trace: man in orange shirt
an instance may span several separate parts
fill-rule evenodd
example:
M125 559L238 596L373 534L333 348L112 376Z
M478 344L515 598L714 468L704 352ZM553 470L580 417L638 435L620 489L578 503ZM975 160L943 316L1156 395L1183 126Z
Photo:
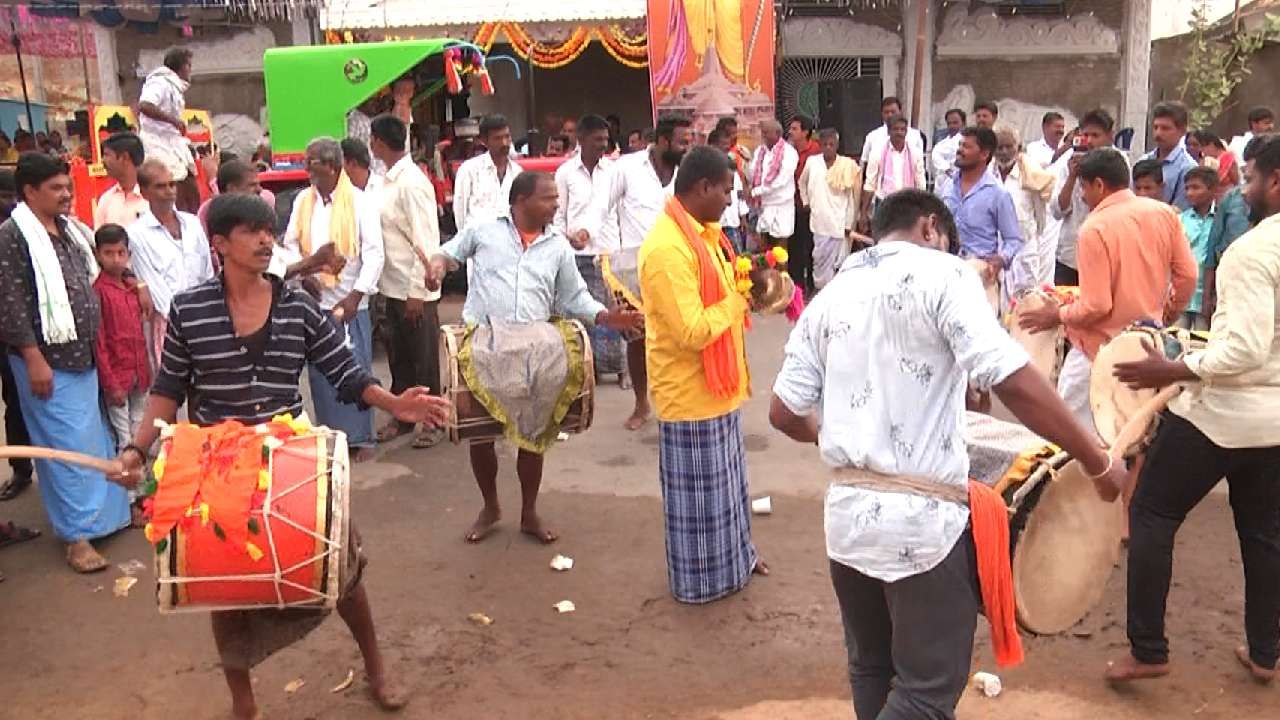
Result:
M1129 188L1129 168L1122 155L1111 148L1091 151L1081 162L1079 172L1083 198L1091 211L1079 233L1077 250L1080 279L1080 298L1072 304L1024 313L1022 328L1041 331L1063 324L1072 346L1059 375L1058 392L1085 427L1094 427L1089 401L1089 379L1092 361L1101 346L1135 321L1170 322L1183 311L1195 289L1198 269L1176 213L1165 203L1136 196Z
M95 230L110 222L127 228L151 208L140 192L138 180L138 168L144 161L144 151L142 143L138 136L130 132L123 132L112 135L101 142L102 163L107 173L116 183L97 199L94 214L94 224Z

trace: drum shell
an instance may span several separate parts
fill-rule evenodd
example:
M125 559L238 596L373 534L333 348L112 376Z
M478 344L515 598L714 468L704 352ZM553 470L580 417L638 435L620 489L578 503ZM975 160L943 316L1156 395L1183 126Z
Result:
M218 536L213 522L180 524L169 533L164 549L155 556L160 612L299 606L333 608L351 570L347 565L350 537L348 453L345 434L321 429L286 440L270 452L271 486L262 510L251 513L260 530L248 536L265 554L255 562L244 548L237 548Z
M487 410L468 386L459 364L459 353L467 326L454 324L441 326L440 365L444 393L452 400L454 407L453 415L446 426L452 443L495 441L504 437L504 428ZM594 418L594 404L595 382L594 359L589 333L579 321L571 321L582 346L584 376L582 389L573 400L560 424L561 431L571 434L579 434L589 429Z

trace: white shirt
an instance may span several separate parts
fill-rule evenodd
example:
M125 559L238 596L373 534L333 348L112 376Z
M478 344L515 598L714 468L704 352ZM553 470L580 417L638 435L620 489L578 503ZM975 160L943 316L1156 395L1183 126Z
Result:
M954 167L954 162L962 136L959 132L947 137L937 143L931 153L932 169L935 178L942 176Z
M1007 178L1003 176L997 165L992 171L997 179L1012 198L1016 213L1020 232L1024 242L1009 270L1010 276L1006 289L1011 297L1020 291L1053 283L1054 269L1054 248L1045 249L1044 232L1048 210L1045 202L1040 194L1023 187L1020 163L1015 162Z
M1025 149L1025 154L1039 165L1043 169L1048 169L1053 163L1056 150L1048 144L1044 137L1027 145Z
M858 467L880 473L909 475L947 485L967 487L970 466L965 441L965 390L968 383L987 391L1028 363L1027 353L1001 328L991 311L977 273L956 256L890 239L847 258L839 273L807 307L792 332L773 392L792 412L803 416L816 412L820 423L819 444L822 460L834 467ZM825 524L828 555L833 560L879 580L890 582L932 570L947 556L967 526L969 511L962 505L906 494L886 493L832 483L825 498Z
M1076 252L1079 231L1090 210L1083 198L1082 185L1078 178L1074 188L1071 204L1067 210L1063 210L1059 202L1060 194L1070 173L1070 161L1076 151L1072 149L1063 154L1050 170L1056 175L1053 193L1050 198L1049 207L1051 216L1060 221L1056 254L1056 260L1073 269L1077 267ZM1116 150L1125 160L1127 165L1131 163L1127 154Z
M1212 320L1212 335L1206 349L1187 354L1185 364L1202 382L1187 384L1184 392L1170 403L1169 410L1191 422L1216 444L1226 448L1265 447L1280 445L1280 214L1270 216L1230 245L1217 266L1218 304Z
M802 172L798 188L802 202L811 210L810 227L814 235L821 235L829 237L844 238L847 231L852 229L856 215L856 202L854 189L838 194L833 191L827 181L828 167L823 155L816 155L809 157Z
M427 291L425 283L426 270L415 248L429 258L439 252L440 242L436 197L434 187L419 166L406 154L388 170L378 196L378 204L385 257L378 289L386 297L398 300L412 298L433 301L440 299L440 291Z
M325 310L331 309L344 299L354 290L363 293L359 308L367 308L370 295L377 294L379 280L383 270L385 255L379 210L360 189L353 187L358 256L347 260L334 287L323 287L318 303ZM312 204L312 214L310 222L311 248L313 252L320 247L331 242L329 233L332 202L326 203L318 196ZM295 262L303 256L297 226L304 192L316 192L310 187L301 192L295 202L283 240L284 249L292 258L287 262Z
M740 174L735 171L733 175L734 183L732 199L722 215L720 223L723 228L740 228L742 216L747 214L749 210L747 204L743 198L744 188Z
M1243 134L1235 137L1229 143L1228 148L1235 156L1241 165L1244 163L1243 156L1249 142L1253 139L1254 135L1252 131L1247 131Z
M363 191L370 203L376 206L380 206L381 196L381 192L385 184L385 173L379 175L371 173L367 180Z
M509 212L511 184L523 168L513 158L509 159L505 175L499 178L497 169L490 154L486 152L462 163L457 172L454 184L453 209L456 226L459 232L470 224L487 222Z
M749 171L749 176L754 179L757 174L757 164L763 165L758 171L762 184L751 189L751 196L759 199L762 206L790 206L794 208L796 189L795 185L797 168L799 163L799 154L789 142L782 141L782 150L783 154L778 172L771 182L766 182L773 156L770 148L758 148Z
M646 150L622 156L612 166L608 193L602 197L594 215L594 227L600 228L607 219L616 216L619 229L620 248L626 249L639 247L663 211L668 198L674 194L675 171L668 185L663 186Z
M613 161L604 156L599 160L594 171L588 170L579 153L571 156L556 170L555 179L558 195L558 206L552 225L570 239L579 230L586 229L591 237L586 247L575 251L576 255L593 256L610 253L619 247L617 222L595 224L596 198L608 195L611 179L611 168Z
M868 160L873 154L877 156L883 152L883 144L889 140L889 130L887 125L882 125L869 132L865 138L860 163L860 167L867 167ZM920 130L908 126L906 141L919 157L924 155L924 136Z
M873 154L865 166L864 183L864 192L873 192L878 199L882 199L896 190L903 189L906 183L906 172L908 159L913 163L915 178L914 187L921 190L926 188L927 179L925 173L923 154L908 144L900 151L890 147L886 157L883 146L878 153ZM881 168L882 160L887 160L888 168Z
M188 140L177 128L166 122L154 119L139 112L139 136L144 144L144 150L148 159L157 159L163 162L177 181L185 179L194 169L194 160ZM185 108L184 92L175 85L176 75L154 71L145 80L140 92L139 103L151 103L165 114L181 118Z
M188 290L214 276L209 242L197 217L193 214L174 210L179 218L181 238L174 238L149 209L127 228L130 243L131 267L139 279L146 284L156 311L163 317L168 318L172 298L177 294Z

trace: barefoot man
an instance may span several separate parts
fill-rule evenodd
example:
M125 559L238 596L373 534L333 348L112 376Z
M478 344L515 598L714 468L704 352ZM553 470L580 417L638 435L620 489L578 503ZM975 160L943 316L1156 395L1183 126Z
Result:
M212 200L207 219L215 247L224 260L220 275L174 297L160 366L139 431L118 457L125 471L112 479L129 487L140 481L157 436L156 418L172 424L181 403L191 397L188 414L192 422L210 426L229 419L255 425L282 414L297 416L304 410L298 386L305 365L310 363L335 387L339 401L380 408L404 421L442 423L448 417L449 403L418 386L393 396L359 365L335 319L304 291L287 286L266 272L273 256L275 213L260 197L241 194L223 194ZM325 614L321 609L269 609L212 612L212 630L232 699L234 717L248 720L258 716L249 670L278 650L298 640L319 625ZM337 610L361 648L372 698L383 710L401 708L407 701L390 684L379 649L369 602L359 572L338 599ZM362 568L365 562L353 527L352 567Z
M1207 347L1174 362L1152 352L1150 359L1117 365L1116 376L1136 388L1159 388L1175 383L1190 383L1170 405L1146 458L1130 508L1130 534L1128 576L1128 635L1131 653L1112 663L1105 676L1113 684L1168 675L1169 646L1164 623L1175 536L1186 516L1225 476L1240 544L1245 582L1244 624L1247 644L1236 648L1236 657L1256 681L1269 684L1275 677L1280 648L1280 494L1275 483L1280 470L1280 135L1257 139L1247 151L1247 199L1257 226L1232 244L1221 259L1217 273L1218 302Z
M470 326L488 326L496 343L501 341L500 333L521 331L514 325L545 324L554 316L574 318L588 324L602 324L616 330L629 330L642 322L635 311L610 310L594 299L578 271L573 248L553 224L558 198L554 177L546 173L528 172L515 176L510 189L510 212L491 221L470 224L431 258L427 278L428 290L438 290L446 272L470 261L473 277L463 309L463 321ZM519 448L516 466L522 494L521 531L547 544L559 538L537 515L536 501L542 478L544 447L516 439ZM470 444L470 463L485 504L465 540L476 543L488 535L501 516L496 484L498 465L495 443L491 440ZM536 382L529 390L539 392ZM496 396L495 388L485 388Z
M748 302L736 289L733 252L718 223L732 197L734 169L727 155L710 145L691 149L681 162L672 197L646 238L639 257L641 290L644 294L647 361L659 423L660 446L659 473L664 503L668 572L671 591L676 600L687 603L707 603L744 589L752 573L768 574L752 541L740 407L750 391L743 332Z
M858 719L950 718L969 678L977 616L989 594L977 585L976 553L1008 553L1008 546L991 548L990 518L1005 518L1003 501L993 493L977 500L998 505L994 515L970 512L969 463L964 436L966 387L993 391L1030 430L1057 444L1083 463L1101 496L1112 501L1124 476L1122 463L1112 464L1090 431L1081 426L990 311L978 273L948 251L953 222L942 199L911 188L891 194L880 203L871 227L878 244L849 257L838 274L804 311L787 344L784 362L774 386L769 422L797 442L817 444L823 461L832 467L825 505L825 531L830 570L844 625L854 706ZM1021 660L1010 592L1006 609L1009 623L993 626L993 644L1002 663Z

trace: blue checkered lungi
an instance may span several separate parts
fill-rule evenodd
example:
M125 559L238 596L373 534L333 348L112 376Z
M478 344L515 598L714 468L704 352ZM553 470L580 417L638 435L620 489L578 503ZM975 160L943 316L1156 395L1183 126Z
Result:
M594 363L594 370L597 376L625 372L625 343L620 333L609 328L592 324L588 331L592 348ZM576 259L577 267L593 298L610 308L614 304L614 300L606 285L600 268L596 265L594 257L578 255Z
M740 412L734 412L703 421L659 422L660 442L659 472L664 505L666 550L671 591L676 600L687 603L705 603L725 597L745 587L758 560L751 538L750 513Z

